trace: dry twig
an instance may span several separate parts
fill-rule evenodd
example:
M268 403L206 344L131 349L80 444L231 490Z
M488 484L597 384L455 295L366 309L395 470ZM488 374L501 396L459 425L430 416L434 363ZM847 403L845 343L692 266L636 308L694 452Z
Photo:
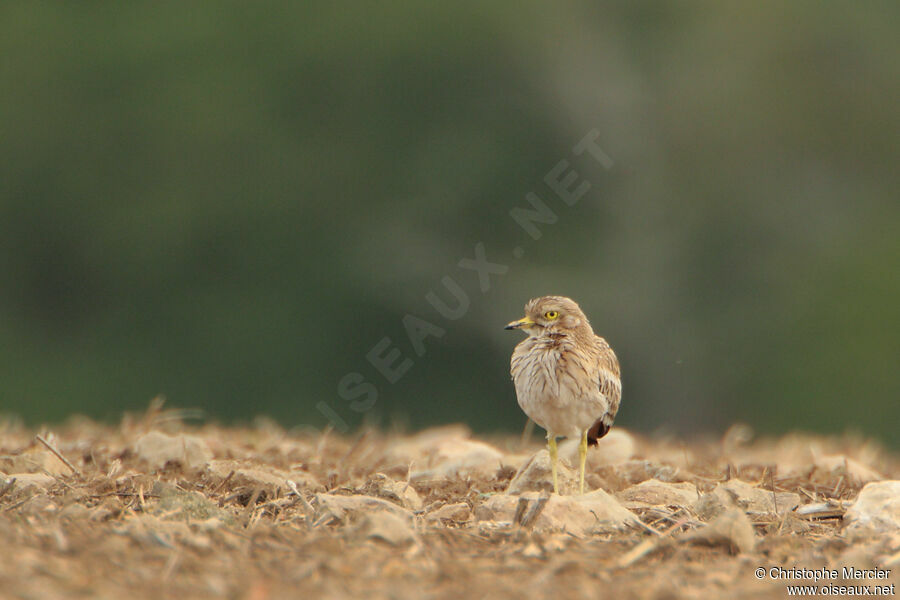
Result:
M78 475L79 473L78 469L56 449L56 448L40 435L39 434L34 437L41 443L52 453L60 460L71 470L73 474Z

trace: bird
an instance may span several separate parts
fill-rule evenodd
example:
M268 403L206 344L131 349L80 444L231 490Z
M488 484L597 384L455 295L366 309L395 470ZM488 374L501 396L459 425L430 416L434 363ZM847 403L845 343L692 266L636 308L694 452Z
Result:
M595 334L585 314L576 302L565 296L542 296L528 301L524 308L525 316L506 325L507 330L522 330L529 336L516 346L511 357L510 369L519 405L529 418L545 430L550 458L554 493L559 494L557 474L557 437L580 438L579 454L580 464L580 492L584 495L585 465L588 445L593 445L608 432L618 411L622 391L619 362L613 350L605 339Z

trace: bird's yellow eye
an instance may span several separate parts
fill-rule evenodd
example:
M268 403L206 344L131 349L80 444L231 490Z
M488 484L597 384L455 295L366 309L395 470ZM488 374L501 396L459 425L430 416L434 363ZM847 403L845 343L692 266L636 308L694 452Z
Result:
M559 314L557 311L555 311L551 310L544 313L544 318L548 320L554 320L558 318Z

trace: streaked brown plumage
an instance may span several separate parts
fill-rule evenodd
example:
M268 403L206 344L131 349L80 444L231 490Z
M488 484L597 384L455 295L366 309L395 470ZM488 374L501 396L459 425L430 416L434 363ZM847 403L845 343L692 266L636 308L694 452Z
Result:
M595 335L588 320L578 305L571 299L560 296L546 296L531 300L525 306L525 317L507 325L506 329L524 329L530 335L514 349L511 361L511 372L520 406L529 417L546 430L553 474L554 491L558 492L556 469L556 436L580 437L580 483L582 494L584 490L584 471L587 446L596 444L598 439L604 436L612 425L621 399L620 365L610 345L601 337Z

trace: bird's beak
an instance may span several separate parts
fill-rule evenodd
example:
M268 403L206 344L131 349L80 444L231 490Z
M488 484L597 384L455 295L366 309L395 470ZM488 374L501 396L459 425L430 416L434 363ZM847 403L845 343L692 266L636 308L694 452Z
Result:
M524 317L521 319L510 323L504 328L507 330L517 329L535 324L535 322L528 317Z

